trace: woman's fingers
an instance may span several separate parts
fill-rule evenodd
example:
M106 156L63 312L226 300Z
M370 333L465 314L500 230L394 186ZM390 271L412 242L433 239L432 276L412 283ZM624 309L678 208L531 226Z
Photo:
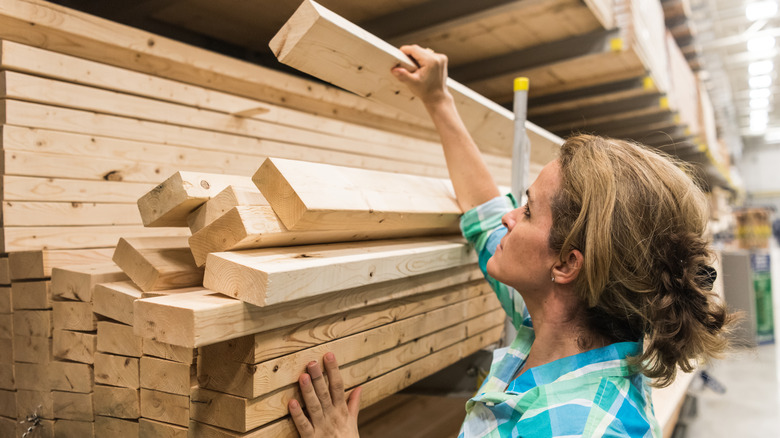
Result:
M311 424L304 414L302 409L297 400L293 399L288 404L288 408L294 423L298 431L302 438L307 438L314 437L314 430Z
M362 392L363 387L359 387L354 389L349 398L348 405L348 411L351 416L357 417L360 406L360 399Z
M314 427L323 422L323 409L313 387L311 376L303 373L299 379L299 384L301 391L302 397Z
M323 411L327 413L332 408L332 402L329 390L321 369L318 363L315 361L308 364L307 368L312 379L312 382L315 392L317 398Z
M323 361L328 378L331 398L334 406L339 406L344 403L344 386L341 374L334 354L329 352L324 356Z

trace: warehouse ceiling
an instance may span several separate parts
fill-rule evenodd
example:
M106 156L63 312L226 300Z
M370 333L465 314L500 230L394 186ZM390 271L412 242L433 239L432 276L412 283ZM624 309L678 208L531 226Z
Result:
M501 104L511 105L511 89L501 89L502 74L531 69L540 63L559 62L569 56L601 53L618 33L610 29L611 17L600 15L594 5L609 4L609 0L373 0L319 0L321 4L393 44L419 42L450 55L451 76ZM774 60L780 52L773 42L780 34L776 0L674 0L669 2L689 6L681 15L666 22L693 69L703 69L718 120L718 128L732 156L740 156L743 143L780 142L780 111L774 111ZM188 43L285 71L291 71L277 62L268 48L269 40L296 9L300 1L258 0L58 0L54 2ZM655 146L664 147L690 161L711 164L711 156L702 156L699 140L688 134L687 125L681 127L673 111L651 111L635 106L659 98L655 92L644 92L641 98L613 108L592 107L594 112L587 114L556 112L554 118L542 111L530 114L531 120L562 136L580 130L636 139ZM604 83L582 90L574 90L584 99L593 94L636 93L645 73L626 62L623 67L599 73L600 61L588 65ZM544 82L536 80L531 87L531 108L554 108L573 95L566 87L544 87ZM627 128L625 122L607 117L606 110L642 115L634 119L653 129L643 131ZM722 169L708 169L715 179L723 182L729 178ZM483 26L453 28L453 23L467 23L482 19ZM477 42L470 47L451 43L467 39ZM485 36L470 34L458 39L451 32L481 33ZM752 6L748 16L747 3L760 3L759 7Z

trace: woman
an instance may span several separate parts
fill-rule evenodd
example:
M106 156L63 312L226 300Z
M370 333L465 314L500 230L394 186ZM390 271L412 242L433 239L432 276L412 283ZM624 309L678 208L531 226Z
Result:
M413 73L397 66L392 73L423 101L441 137L450 174L459 204L465 212L461 222L463 233L478 251L480 265L519 334L507 349L496 350L489 375L478 392L466 405L467 414L460 437L662 436L652 409L648 379L658 386L669 385L678 370L691 371L698 361L718 355L726 346L725 330L733 318L711 292L714 270L707 265L711 257L704 235L707 218L707 200L688 175L667 157L628 142L583 135L569 138L562 147L559 158L545 166L527 193L528 203L517 209L513 197L501 197L471 137L467 133L445 86L447 57L413 45L400 48L421 66ZM328 389L317 362L310 363L299 384L312 421L307 419L296 401L288 406L302 437L357 436L358 389L347 404L334 356L328 355L323 362L331 383Z

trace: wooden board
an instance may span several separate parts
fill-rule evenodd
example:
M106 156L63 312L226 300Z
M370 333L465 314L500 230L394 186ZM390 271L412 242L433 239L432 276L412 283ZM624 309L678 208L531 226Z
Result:
M127 275L115 264L111 261L98 264L67 266L59 265L52 269L52 294L55 299L62 300L75 300L89 303L92 301L92 294L97 283L111 282L127 280Z
M94 358L94 363L95 383L113 386L137 389L140 387L139 366L139 358L128 357L110 354L100 353L95 353Z
M94 378L93 367L87 364L63 361L52 361L49 365L48 383L52 390L82 393L89 393L93 392L94 384Z
M141 416L152 419L181 426L187 426L189 422L190 412L190 396L172 394L141 388L140 393Z
M152 357L145 356L140 359L141 387L169 393L189 396L191 387L196 386L197 382L195 376L194 368L189 364L161 359Z
M10 292L13 300L8 303L13 303L13 310L43 310L52 308L50 282L46 280L15 282L11 285ZM0 311L2 311L4 306L0 306Z
M214 358L208 358L204 355L199 361L199 381L202 387L248 398L256 398L288 385L294 384L305 370L305 364L314 361L320 361L326 352L332 352L336 354L342 367L414 340L423 338L437 331L461 324L466 327L464 322L481 315L494 323L502 320L502 312L496 299L476 298L392 324L329 342L279 358L253 365L227 361L223 359L221 364Z
M97 384L94 388L94 393L93 397L95 409L95 414L109 417L127 419L136 419L140 417L139 391L135 389L119 387L107 386Z
M293 230L335 230L378 231L390 229L430 229L432 233L457 232L462 212L457 203L450 181L409 175L404 175L291 160L268 158L254 175L253 180L288 229Z
M190 214L187 218L188 225L193 235L203 228L219 218L233 208L239 206L257 206L268 205L267 201L257 188L228 186L197 209Z
M405 229L391 228L367 231L351 229L327 230L309 230L291 231L282 222L271 206L240 206L232 209L193 235L189 240L190 249L197 265L204 265L209 253L284 246L290 246L340 242L346 242L423 235L427 236L444 233L451 233L452 229Z
M218 359L248 364L255 364L319 345L320 344L375 328L392 322L409 318L455 303L493 293L488 284L481 279L422 294L399 298L395 300L371 306L366 306L260 333L202 347L201 352L203 364Z
M263 306L305 298L354 287L394 280L470 264L476 261L473 250L459 238L421 238L378 241L357 245L352 243L214 253L208 255L204 283L206 288L238 298L248 303Z
M4 352L0 357L0 364L14 364L14 358L13 337L7 338L0 338L0 351Z
M139 226L94 226L72 227L9 227L3 228L3 243L6 251L25 251L49 249L68 249L103 248L115 246L120 237L137 237L167 235L172 236L186 236L190 234L188 229L171 228L167 229L149 229Z
M142 354L142 338L136 336L131 325L122 324L106 321L101 321L97 323L97 343L96 345L97 351L130 357L140 357Z
M168 344L150 339L146 338L142 338L142 342L143 354L150 356L188 364L192 364L199 351L192 348L183 347L176 345Z
M12 296L12 287L8 286L0 286L0 314L10 314L14 310Z
M63 330L54 330L53 335L53 354L55 358L88 364L93 364L96 347L96 334Z
M93 291L93 311L98 314L128 325L133 325L133 302L142 297L142 291L129 281L114 282L97 284Z
M14 364L10 363L7 364L3 363L0 366L0 389L7 390L16 390L15 375L15 370Z
M93 312L93 307L91 302L72 301L55 301L53 304L52 316L53 314L53 329L59 329L81 331L93 331L97 329L97 320L96 316Z
M0 314L0 339L12 339L14 335L14 319L13 314L9 313L7 314Z
M17 416L17 411L16 392L7 390L0 390L0 416L14 418L14 420Z
M17 362L14 365L14 377L17 390L23 390L41 392L46 392L50 391L47 380L47 376L49 371L49 364L41 364Z
M94 418L92 393L79 393L56 391L52 391L54 418L61 419L85 421L93 422Z
M100 415L95 415L95 431L96 437L109 436L115 438L135 438L139 437L139 422Z
M404 85L398 82L389 71L398 64L414 72L418 66L399 50L312 1L308 0L303 2L296 12L271 41L270 47L281 62L377 102L383 103L422 118L428 117L423 106ZM452 80L448 78L448 86L467 128L483 151L509 157L513 128L513 114L505 109ZM533 126L527 125L529 131L538 130ZM551 147L537 142L538 147Z
M496 328L435 352L388 373L377 377L361 385L364 389L360 407L366 407L445 367L485 346L498 340L502 327L498 326ZM252 408L254 404L249 400L227 395L223 395L205 390L198 390L193 394L194 400L212 400L208 404L193 402L193 418L197 423L204 419L229 425L244 432L252 429L252 425L261 422L265 418L286 414L286 404L282 410L277 405L276 412L264 410L256 411ZM294 426L288 417L279 422L273 423L263 428L253 430L251 434L230 434L227 430L223 436L246 437L282 437L293 436ZM208 409L214 409L218 406L222 407L222 413L231 412L231 416L225 415L210 418ZM196 423L193 430L199 436L221 436L209 434L209 428L202 428Z
M19 252L11 253L8 258L9 262L12 280L37 279L45 279L51 276L53 266L63 266L86 265L110 261L114 248L108 249L67 250L50 250Z
M0 285L10 285L11 283L10 269L9 265L9 261L7 256L2 256L4 257L0 257ZM4 216L4 224L6 219Z
M95 423L92 421L57 419L54 424L54 437L85 437L87 438L95 436Z
M189 435L188 428L167 423L151 420L147 418L141 418L139 421L139 438L187 438Z
M135 321L133 325L136 335L167 343L192 348L206 345L346 311L423 293L445 287L482 278L482 273L471 265L391 282L365 286L351 290L310 299L305 302L277 306L267 309L255 306L206 290L196 293L137 300L134 304Z
M168 226L187 227L187 216L194 210L228 186L252 187L252 182L248 177L211 174L201 174L190 172L177 172L138 200L139 209L144 225L156 227Z
M53 399L50 391L46 391L17 390L17 401L18 415L23 418L29 415L36 413L41 417L47 419L53 419Z
M23 311L15 311L13 314L13 334L16 336L32 336L48 338L52 336L52 314L51 310L27 310Z
M39 364L47 364L53 361L52 350L52 341L50 337L28 336L14 336L13 345L13 351L12 356L14 361Z
M188 247L186 238L179 238L150 237L146 238L120 238L112 260L119 266L135 285L144 291L168 290L202 285L203 275L203 269L196 266L192 253Z

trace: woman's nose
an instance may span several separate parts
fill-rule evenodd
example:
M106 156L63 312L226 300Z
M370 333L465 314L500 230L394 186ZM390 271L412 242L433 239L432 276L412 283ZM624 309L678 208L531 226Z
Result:
M513 215L514 211L514 210L505 214L502 218L502 223L507 229L511 231L515 224L515 220Z

